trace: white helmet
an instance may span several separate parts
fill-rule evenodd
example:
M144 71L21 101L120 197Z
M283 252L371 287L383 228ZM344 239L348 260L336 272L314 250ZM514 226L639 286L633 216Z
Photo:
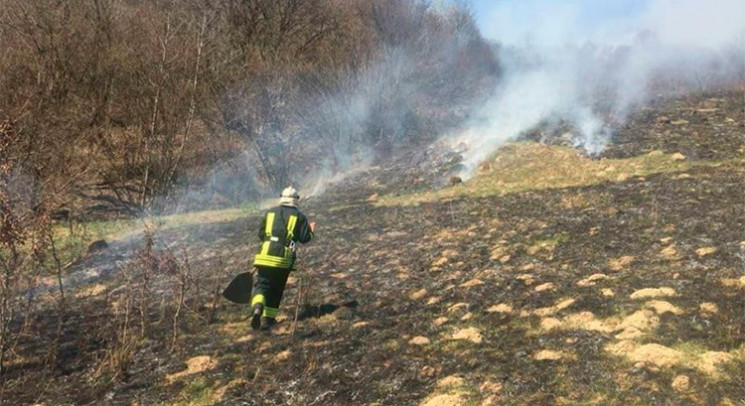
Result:
M281 194L279 204L281 205L288 206L297 207L299 202L300 197L296 190L291 186L284 189Z

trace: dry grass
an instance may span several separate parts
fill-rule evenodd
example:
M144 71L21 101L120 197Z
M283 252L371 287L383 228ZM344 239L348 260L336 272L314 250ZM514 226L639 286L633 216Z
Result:
M676 155L657 151L644 155L622 159L593 159L583 155L579 151L565 147L539 144L534 142L515 142L503 146L489 162L488 169L479 171L473 178L462 184L445 189L420 193L395 196L379 196L375 203L380 206L411 205L428 202L448 200L461 197L473 197L500 196L515 193L538 190L597 185L604 182L623 182L629 179L664 173L683 172L696 167L724 165L729 162L742 163L742 160L717 162L705 161L691 161L680 159ZM561 204L568 209L585 207L609 200L606 194L594 192L566 197Z
M80 259L86 254L89 244L98 240L105 240L109 242L126 240L141 234L143 228L156 227L160 230L171 230L179 228L224 223L234 221L256 214L260 209L268 206L270 202L266 201L259 204L251 204L223 209L207 210L161 216L156 216L134 219L124 219L104 221L95 221L76 224L72 227L65 224L59 224L54 228L55 240L59 250L62 254L62 262L66 263Z

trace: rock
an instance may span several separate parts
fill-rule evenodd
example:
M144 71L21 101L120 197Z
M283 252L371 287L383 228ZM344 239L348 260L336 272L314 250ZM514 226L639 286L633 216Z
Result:
M355 323L352 326L353 329L358 329L369 326L369 323L364 321L359 322Z
M682 161L686 160L686 156L680 153L676 153L670 156L673 161Z
M656 297L672 297L677 295L674 289L667 287L662 287L660 288L646 288L635 291L630 296L631 299L653 298Z
M674 379L671 386L675 391L680 392L687 392L690 388L690 378L685 375L677 375Z
M696 250L697 256L701 257L707 256L713 254L718 250L714 247L703 247L705 248L700 248Z
M422 336L418 336L413 338L409 341L409 344L420 346L424 346L430 344L430 340L426 337Z
M105 240L101 239L93 242L88 246L87 250L88 254L92 254L106 249L110 246L108 244Z
M615 296L615 292L611 289L606 288L601 290L601 294L606 297L613 297Z
M476 344L480 344L483 340L480 330L474 327L463 329L455 333L452 337L453 340L460 340L469 341Z
M439 317L433 321L433 324L436 326L440 326L444 324L448 321L448 318L446 317Z

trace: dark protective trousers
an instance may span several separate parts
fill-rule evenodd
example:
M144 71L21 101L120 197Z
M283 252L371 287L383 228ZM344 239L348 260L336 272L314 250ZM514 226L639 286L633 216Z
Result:
M269 318L276 318L287 280L290 273L290 269L285 269L257 266L257 279L254 285L251 304L252 308L260 303L264 306L263 316Z

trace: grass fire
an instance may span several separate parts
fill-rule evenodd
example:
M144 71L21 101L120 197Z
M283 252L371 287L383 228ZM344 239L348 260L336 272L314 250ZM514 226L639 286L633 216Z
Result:
M290 0L0 0L0 405L309 405L481 406L512 405L740 405L745 398L745 5L733 0L566 1Z

